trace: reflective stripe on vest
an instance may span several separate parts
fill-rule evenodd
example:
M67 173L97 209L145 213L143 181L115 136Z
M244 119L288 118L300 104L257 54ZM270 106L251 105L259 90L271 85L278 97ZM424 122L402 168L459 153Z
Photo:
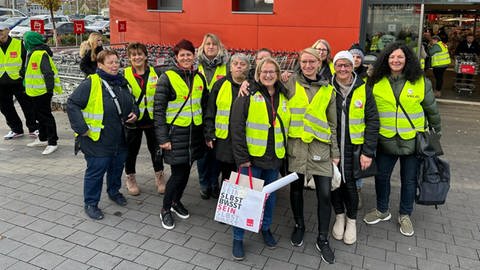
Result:
M147 83L146 87L146 91L143 99L138 105L140 113L138 120L142 119L146 109L148 113L151 120L153 118L154 96L155 95L158 78L158 76L155 71L153 67L149 67L149 74ZM140 96L142 91L142 90L133 74L132 67L128 67L124 69L125 78L129 83L132 89L132 93L137 101Z
M48 92L47 90L41 69L41 61L44 54L48 57L50 65L54 73L54 87L53 91L58 94L62 94L62 89L57 69L51 58L45 50L38 50L33 52L29 58L25 74L25 88L27 95L33 97L42 95Z
M331 63L330 61L328 65L329 67L330 72L333 76L335 74L335 70L333 61L331 61Z
M364 133L366 125L365 124L365 115L366 95L365 84L362 84L361 86L353 90L353 92L349 108L349 128L351 143L359 145L364 143Z
M204 87L203 81L198 73L194 77L192 91L190 98L189 97L189 89L187 85L180 75L174 71L170 70L165 72L176 94L175 100L168 102L166 113L166 122L170 125L179 111L183 103L188 99L185 105L175 121L174 125L185 127L190 125L193 119L194 124L198 126L202 124L202 115L201 100Z
M227 71L226 64L222 64L224 65L217 66L214 73L213 77L212 77L210 82L207 82L208 91L211 91L215 82L226 76ZM204 75L205 79L208 80L208 79L206 76L204 69L202 65L199 65L198 68L198 72Z
M232 103L232 86L230 81L225 80L220 89L218 93L216 101L216 105L217 109L215 119L215 137L222 139L226 139L228 136L228 132L230 111Z
M413 83L408 82L407 80L400 94L399 101L402 105L409 116L415 127L415 129L412 128L407 118L400 107L398 106L392 88L386 76L374 85L373 92L376 102L379 114L380 125L380 129L379 133L386 138L392 138L397 134L403 139L407 140L415 137L416 131L423 132L425 131L425 121L424 112L421 103L424 99L425 85L424 79L423 77Z
M257 91L254 95L250 96L250 102L246 124L246 139L248 151L251 156L262 157L266 152L268 140L268 134L270 126L267 104L262 94ZM281 118L284 125L285 132L288 133L288 124L290 121L290 113L287 105L287 101L283 94L280 94L279 99L279 105L277 109L277 116L274 122L274 128L275 152L277 157L281 158L285 157L284 137L282 133L280 122L277 117Z
M22 67L22 60L21 55L22 49L21 45L22 43L20 39L12 38L11 42L8 47L5 53L0 49L0 78L6 72L9 77L13 80L16 80L20 78L20 74L19 73Z
M434 67L449 65L451 62L450 55L449 55L447 47L445 46L443 42L439 41L437 43L441 49L441 52L438 52L431 56L431 66Z
M101 79L97 74L94 74L89 76L91 80L91 87L88 102L86 106L82 111L83 117L85 122L89 128L88 137L94 141L98 141L100 137L101 131L104 128L103 121L104 110L103 105L103 95Z
M330 141L331 132L326 115L326 111L330 101L333 90L333 86L321 86L317 91L311 102L309 102L305 89L300 83L296 82L295 94L288 102L288 107L290 108L291 116L290 126L288 136L294 138L301 138L304 142L308 143L312 142L314 138L323 142L329 143Z

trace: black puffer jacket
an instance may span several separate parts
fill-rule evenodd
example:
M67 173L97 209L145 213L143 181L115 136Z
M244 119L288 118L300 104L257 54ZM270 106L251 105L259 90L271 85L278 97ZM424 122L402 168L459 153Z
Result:
M338 141L341 157L341 161L339 167L342 176L347 180L353 179L353 153L358 147L362 147L362 154L363 154L369 157L375 157L379 128L379 117L375 101L371 87L366 87L366 104L364 104L365 108L365 121L366 127L364 133L364 144L360 146L351 143L350 132L348 127L349 117L349 110L353 93L357 89L364 84L363 80L358 76L355 77L356 79L353 83L352 89L345 98L341 92L340 87L336 81L334 76L332 80L336 94L337 122L337 143Z
M170 141L172 145L172 150L164 151L164 159L167 164L174 165L190 163L202 157L204 153L206 146L203 133L204 128L203 124L198 126L194 125L193 120L190 126L186 127L177 126L174 122L172 126L166 123L166 112L169 102L176 99L176 93L171 84L169 79L165 73L161 75L157 84L157 88L154 99L154 119L155 133L157 141L160 145ZM203 75L199 74L197 70L184 70L177 67L173 67L169 70L175 71L188 85L192 85L194 77L197 73L201 76L203 83L203 95L201 101L202 111L205 111L208 99L208 92ZM186 102L192 102L191 98Z

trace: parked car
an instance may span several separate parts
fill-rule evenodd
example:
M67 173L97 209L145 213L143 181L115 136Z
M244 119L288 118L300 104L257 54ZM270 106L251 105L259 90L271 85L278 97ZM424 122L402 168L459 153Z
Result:
M111 33L110 32L110 21L105 21L101 20L103 21L96 21L92 24L90 25L88 25L84 28L88 31L94 31L102 33L104 35Z
M99 21L99 20L103 21L104 19L102 15L86 15L83 19L90 21Z
M0 22L0 29L6 29L4 28L12 29L16 26L28 18L26 17L11 17L6 20L2 22Z
M28 17L27 14L24 13L16 9L6 8L0 8L0 21L4 21L9 18L12 17Z
M25 20L11 30L9 35L12 37L21 38L23 38L24 33L31 30L30 24L30 20L43 20L45 25L46 25L52 21L50 15L36 15L38 16L33 16L26 20ZM61 15L55 15L54 18L56 23L59 22L68 22L69 20L67 16Z
M74 26L73 22L57 22L56 25L57 35L72 34L74 34ZM44 37L47 38L53 37L53 25L54 24L50 23L44 26L45 32Z

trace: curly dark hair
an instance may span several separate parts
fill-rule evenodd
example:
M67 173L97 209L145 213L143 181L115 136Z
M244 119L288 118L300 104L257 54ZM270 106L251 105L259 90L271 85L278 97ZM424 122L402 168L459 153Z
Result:
M374 68L373 73L369 80L368 79L368 84L372 86L379 81L384 77L391 74L391 70L388 63L389 57L396 49L401 49L405 55L406 59L405 66L403 70L403 73L406 79L412 83L419 79L423 74L419 61L417 57L414 53L405 43L401 42L394 42L389 44L379 56L373 67Z

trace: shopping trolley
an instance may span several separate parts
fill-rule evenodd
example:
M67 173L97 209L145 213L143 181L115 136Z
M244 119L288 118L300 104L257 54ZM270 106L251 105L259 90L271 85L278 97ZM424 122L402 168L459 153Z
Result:
M462 53L455 56L455 72L457 73L456 80L454 84L454 90L460 95L466 95L470 96L475 90L475 79L474 75L478 75L478 58L476 54L468 53Z

